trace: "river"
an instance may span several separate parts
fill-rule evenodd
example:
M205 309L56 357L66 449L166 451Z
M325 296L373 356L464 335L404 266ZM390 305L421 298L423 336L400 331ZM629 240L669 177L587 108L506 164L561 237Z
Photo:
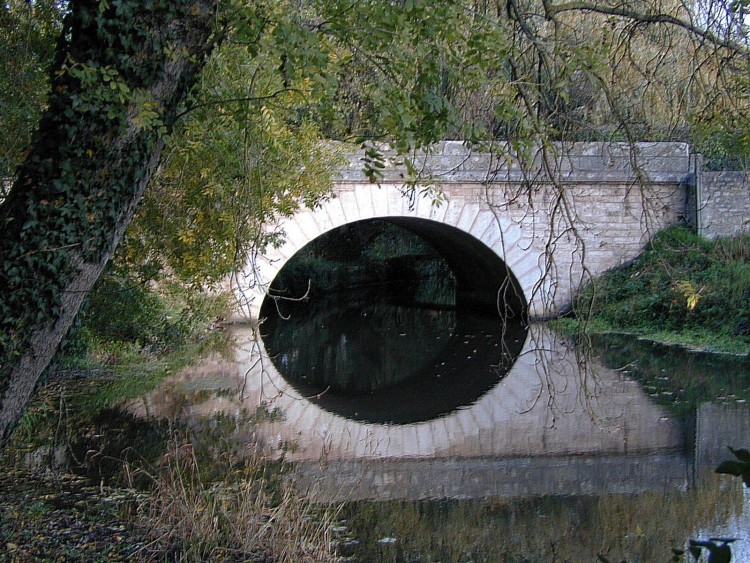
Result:
M713 471L720 461L732 457L726 446L750 447L750 414L745 400L750 391L750 369L741 361L677 350L622 336L602 337L587 347L577 347L539 323L532 325L434 303L400 303L392 289L384 299L361 290L312 303L283 303L264 310L270 319L259 327L239 324L230 329L237 345L235 359L206 358L168 381L162 388L128 406L141 416L205 419L223 413L237 420L236 437L290 463L300 489L319 503L339 507L338 524L332 532L342 554L363 561L595 561L599 554L617 561L666 561L691 538L731 537L735 561L750 561L748 496L739 480ZM259 407L266 416L243 424Z

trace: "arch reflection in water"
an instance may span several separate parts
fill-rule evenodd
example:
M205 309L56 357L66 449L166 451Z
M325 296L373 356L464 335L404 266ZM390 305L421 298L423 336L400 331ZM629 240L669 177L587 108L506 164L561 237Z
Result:
M238 345L236 363L216 357L185 369L160 390L130 405L134 412L173 417L175 409L194 425L206 416L213 430L218 411L229 417L237 451L254 452L260 443L267 453L294 462L296 484L323 503L362 499L397 499L398 511L410 508L402 499L439 499L432 505L445 515L446 498L470 499L479 497L510 500L455 505L458 518L438 527L442 540L456 542L449 530L466 529L467 522L476 522L482 538L514 533L515 544L503 538L500 553L548 561L550 551L534 551L530 546L543 544L559 556L561 543L549 544L548 537L574 539L569 560L594 560L601 545L619 545L600 541L602 537L631 538L634 520L653 526L650 543L661 554L669 551L668 537L740 537L748 528L746 515L735 525L717 527L717 518L732 513L743 503L740 481L725 482L713 489L722 493L690 492L704 467L711 470L727 455L726 444L750 444L748 405L702 405L687 418L661 407L627 374L595 362L584 373L568 342L533 324L519 358L506 376L472 406L434 420L407 425L389 425L358 422L332 414L306 400L284 381L267 359L253 327L237 325L230 330ZM403 514L374 513L370 504L363 505L375 540L383 537L381 522L401 522L399 542L415 536ZM694 372L694 353L682 364L653 355L655 373L701 380L700 372ZM597 539L592 557L583 556L585 545L579 541L581 529ZM245 420L259 406L282 416ZM737 541L737 561L749 560L743 543ZM507 527L498 522L498 508L511 519ZM673 521L682 526L676 534L662 526ZM661 560L656 558L628 554L628 560ZM467 509L474 506L483 517L475 521ZM420 530L432 529L432 522L417 521ZM193 402L186 402L180 391L192 393ZM426 504L419 504L413 509L424 516ZM674 499L691 510L676 510ZM737 367L736 378L743 374L746 366ZM676 490L680 493L667 498L663 493ZM632 501L636 504L631 511L622 508ZM666 511L679 518L662 518ZM586 527L589 520L602 528ZM705 529L695 522L710 522Z
M524 456L595 455L633 454L679 449L683 443L682 433L665 410L649 399L636 382L623 377L621 373L596 365L583 372L576 356L566 343L539 326L532 325L521 353L505 376L471 405L434 419L410 424L392 425L352 420L322 409L315 401L307 399L283 378L270 362L265 361L263 346L244 346L238 352L239 371L243 376L243 399L248 406L262 404L283 414L283 419L258 426L256 431L260 440L281 452L288 461L319 461L323 455L329 461L401 459L406 458L503 458Z
M300 485L318 491L319 498L331 500L507 496L631 493L685 489L702 470L711 470L728 455L726 444L750 444L750 426L747 405L703 404L687 413L678 414L659 404L623 372L593 361L584 372L570 344L539 325L531 325L522 353L504 378L472 405L436 419L407 425L390 425L356 421L328 412L302 396L282 378L269 361L253 327L237 325L230 330L238 346L235 362L217 357L206 359L168 380L161 389L128 405L134 413L159 417L179 417L194 424L220 412L236 421L234 438L241 448L262 446L266 454L297 463ZM671 355L661 358L651 353L655 373L698 381L720 369L741 381L747 367L739 364L732 373L725 364L697 369L694 353L679 363ZM256 418L257 407L272 417Z
M270 299L262 311L266 320L262 326L264 345L276 368L299 393L326 410L352 419L371 422L403 424L429 420L474 402L499 381L511 366L525 339L525 330L519 322L510 324L497 317L459 308L404 301L399 298L399 287L393 286L387 291L360 290L343 292L305 303L282 303L283 317L275 311L276 305Z
M503 377L525 340L525 330L520 321L524 309L511 274L497 255L468 234L432 222L410 218L370 219L348 224L321 235L296 253L282 268L274 280L260 312L264 345L278 371L298 392L326 410L351 419L377 423L406 424L433 419L477 400ZM512 325L497 314L499 288L507 289L502 294L507 315L516 317Z

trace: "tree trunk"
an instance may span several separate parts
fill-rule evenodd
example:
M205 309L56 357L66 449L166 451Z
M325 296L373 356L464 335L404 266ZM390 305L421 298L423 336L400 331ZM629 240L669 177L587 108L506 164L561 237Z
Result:
M72 1L53 65L49 104L7 199L0 204L0 426L0 449L6 444L41 375L122 236L147 185L158 164L165 138L196 79L210 49L216 0L87 0Z

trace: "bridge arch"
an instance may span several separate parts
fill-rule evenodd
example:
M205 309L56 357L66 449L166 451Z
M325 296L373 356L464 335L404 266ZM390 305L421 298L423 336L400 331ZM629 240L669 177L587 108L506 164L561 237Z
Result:
M489 153L475 153L461 142L449 141L422 155L415 155L417 168L436 180L443 195L439 205L430 193L418 193L415 198L404 197L403 180L407 172L395 156L386 162L381 185L371 184L361 171L362 152L347 153L348 165L337 171L333 196L312 209L304 208L274 226L283 237L283 245L254 255L236 281L241 316L257 319L264 298L272 281L290 258L315 238L340 226L367 219L383 219L413 230L436 245L467 283L463 298L486 306L495 301L504 280L509 280L530 319L546 319L569 308L573 293L592 277L634 258L657 230L677 221L694 218L689 189L694 179L694 161L686 143L560 143L537 152L527 169L521 170L512 159Z
M336 195L313 209L304 209L278 223L275 229L285 238L282 245L254 258L239 282L244 312L257 319L261 305L270 285L287 262L304 247L318 237L344 225L366 220L381 219L408 230L421 237L441 254L453 271L457 281L457 300L468 306L486 308L498 306L508 308L515 313L542 309L536 285L542 278L543 257L531 248L532 244L518 223L501 217L485 203L455 196L438 203L432 195L421 194L411 201L404 194L401 184L375 185L369 184L351 184L338 187Z
M350 154L350 168L338 171L333 197L312 209L301 209L275 226L284 243L250 260L247 271L238 280L244 312L256 320L268 288L287 261L314 239L341 226L363 220L382 219L409 228L438 248L480 295L503 280L512 280L531 319L551 315L565 307L580 283L635 256L655 231L686 216L686 195L692 172L688 147L682 144L623 146L615 144L588 144L560 147L559 159L533 175L533 185L527 184L530 170L520 171L507 161L498 165L493 155L473 154L461 144L448 142L426 157L419 167L438 179L446 200L437 206L428 193L411 200L403 195L403 170L386 165L382 185L375 186L362 177L360 155ZM264 403L285 412L285 422L271 422L264 435L280 444L297 443L301 448L288 459L318 459L323 451L332 458L416 457L441 452L451 456L522 455L561 453L547 449L549 429L559 430L560 420L551 424L547 417L545 388L576 403L587 385L584 377L579 382L565 366L572 365L571 354L539 356L549 348L547 337L533 334L534 324L516 361L500 382L471 405L434 419L400 425L359 421L331 413L297 391L280 374L269 359L262 340L247 350L251 369L244 371L244 390L250 404ZM605 431L596 435L605 441L616 440L604 448L633 448L634 438ZM568 417L570 435L577 436L586 419L591 423L601 419L583 411L584 417ZM615 417L623 415L618 398ZM646 433L655 437L656 422ZM538 435L532 441L527 433L530 428ZM504 414L491 410L505 404ZM622 381L613 376L613 385L622 386ZM551 372L539 366L556 366ZM560 213L562 198L566 213Z

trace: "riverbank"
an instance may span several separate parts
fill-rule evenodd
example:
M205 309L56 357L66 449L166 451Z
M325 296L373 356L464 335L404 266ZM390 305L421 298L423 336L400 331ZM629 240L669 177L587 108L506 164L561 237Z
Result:
M256 417L265 415L255 412L240 420L219 413L200 424L185 422L177 411L170 419L142 419L132 414L122 405L153 387L158 367L145 365L139 370L115 371L110 368L54 372L29 407L12 440L0 459L0 547L0 562L83 561L332 561L332 548L328 540L330 516L299 496L284 478L284 466L252 453L253 443L238 443L233 434L239 423L251 429Z
M127 517L128 508L138 497L129 490L94 487L86 478L70 474L51 475L16 469L5 470L0 475L0 545L5 549L0 560L10 562L47 561L140 561L160 560L162 554L151 548L145 530L133 526L132 520Z
M613 333L625 333L664 344L700 351L750 356L750 235L707 241L683 226L673 226L659 233L639 256L629 264L607 272L586 286L576 298L572 315L552 322L553 328L570 335Z
M547 458L560 476L580 467L587 491L598 478L594 466L602 469L604 492L582 496L539 495L540 484L527 459L519 458L519 478L535 493L528 497L465 500L435 499L420 502L413 499L313 505L281 479L288 467L261 457L244 457L250 444L232 438L238 427L252 436L253 414L241 419L220 414L184 425L177 409L167 418L138 419L115 407L113 380L126 376L134 385L116 387L126 397L141 379L148 385L153 376L136 370L125 375L101 368L92 372L55 373L30 408L26 434L18 435L16 465L0 467L0 544L0 562L50 561L392 561L396 560L491 561L531 555L532 560L592 560L596 553L635 553L629 560L659 560L717 514L734 511L742 499L740 482L729 488L713 475L685 493L684 484L688 459L670 449L656 471L634 452L637 468L650 467L650 471L618 471L611 452L601 457L602 466L593 458L554 456ZM681 402L694 414L695 398L714 399L716 394L702 385L706 378L677 369L665 370L657 355L637 362L645 379L643 388L659 404ZM192 378L190 387L167 384L176 406L205 401L210 390L223 397L225 390ZM710 378L722 395L733 394L732 384L747 390L748 382L720 366ZM641 475L650 492L640 495L621 494L629 475ZM472 467L448 456L440 474L458 469L464 480ZM671 461L679 464L676 490L669 486ZM631 359L624 343L614 343L611 350ZM634 420L618 408L615 419L621 424ZM477 475L489 488L491 481L480 465ZM637 426L630 424L630 446L634 448ZM607 363L620 367L626 364L619 355ZM510 480L495 471L506 490ZM557 487L563 477L552 478ZM565 407L566 419L574 413ZM617 494L605 488L612 483ZM496 466L507 468L507 459ZM523 416L513 408L513 417Z
M682 484L670 498L670 517L664 517L664 486L670 473L644 472L655 491L637 497L608 494L562 501L560 496L469 501L437 500L430 502L404 500L346 505L314 506L278 476L287 474L287 466L261 457L245 457L253 441L236 441L236 432L258 437L252 425L273 412L208 416L203 424L183 416L191 401L200 404L213 395L226 398L227 387L217 386L212 371L202 372L201 362L186 369L188 386L167 383L175 408L161 417L141 419L114 406L152 386L156 366L143 365L126 372L109 365L92 371L55 372L30 408L17 445L17 464L0 470L7 478L0 482L0 545L7 548L0 561L278 561L324 561L461 560L492 561L531 551L533 560L592 559L591 553L635 553L631 560L658 560L717 513L717 506L730 510L742 497L713 478L710 491L685 494ZM666 365L654 357L637 360L645 392L666 409L678 402L677 411L694 413L697 398L703 401L734 394L735 388L749 389L747 381L719 365L704 377L691 370L683 374L672 358ZM628 377L635 376L627 343L613 343L606 364L630 370ZM591 463L585 463L585 483L592 484ZM635 446L636 425L630 425L630 448ZM606 520L616 506L617 525ZM631 420L617 409L618 424ZM614 456L607 454L601 459L609 468ZM603 482L614 483L619 473L613 472ZM533 474L527 486L539 491ZM580 543L580 529L591 542ZM455 458L448 458L447 467L456 467ZM566 418L574 412L562 407ZM513 407L512 418L522 415ZM636 536L630 531L648 529ZM679 480L687 474L680 468Z
M686 351L732 357L741 359L750 356L750 345L740 341L718 337L713 332L696 330L688 331L658 331L650 332L631 330L633 331L619 329L601 319L595 318L587 321L574 318L559 318L548 322L549 326L559 333L575 339L583 335L587 337L607 337L611 336L631 338L638 341L644 341Z

